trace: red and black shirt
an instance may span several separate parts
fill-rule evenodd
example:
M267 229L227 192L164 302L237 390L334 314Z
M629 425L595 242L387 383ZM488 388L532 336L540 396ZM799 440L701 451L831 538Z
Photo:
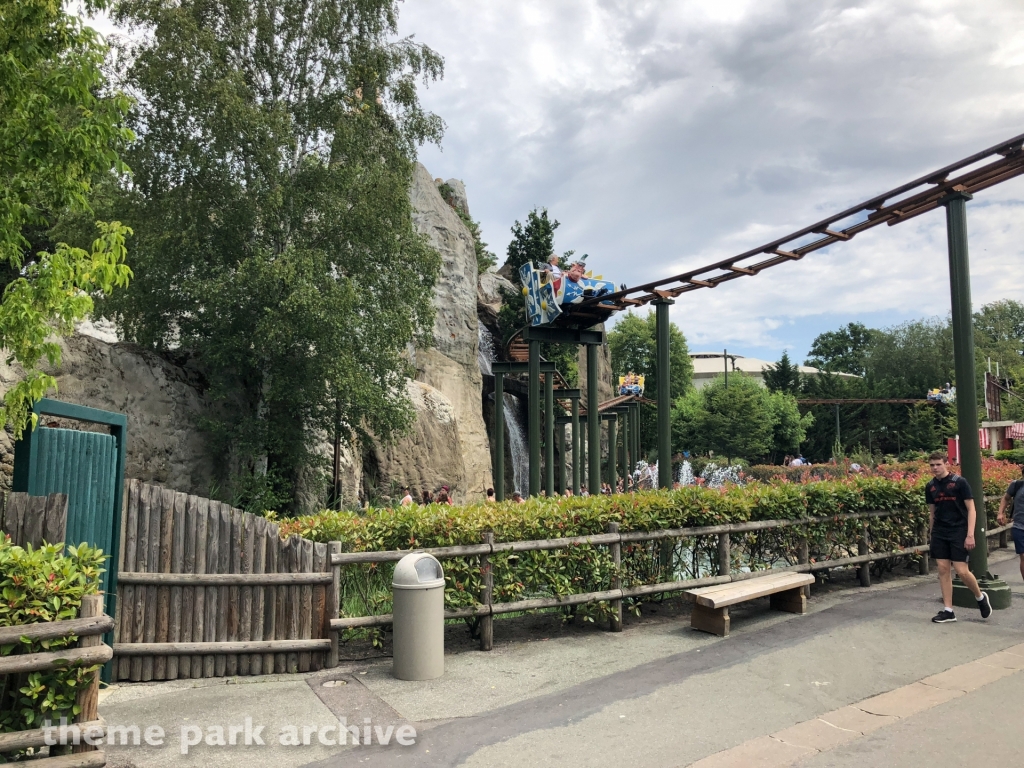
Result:
M964 478L951 472L941 479L934 478L926 484L925 493L927 504L935 506L935 513L933 531L950 534L963 532L966 536L968 513L965 501L973 499L972 489Z

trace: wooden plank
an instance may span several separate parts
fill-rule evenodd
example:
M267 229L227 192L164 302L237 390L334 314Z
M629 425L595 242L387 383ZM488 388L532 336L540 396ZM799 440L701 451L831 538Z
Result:
M288 639L288 618L290 614L290 607L295 600L289 587L281 587L277 589L276 600L275 639ZM291 538L286 541L280 541L278 548L278 555L277 568L278 572L289 572L291 567ZM278 674L282 674L288 671L286 654L275 654L274 672Z
M254 575L262 575L265 569L267 541L266 540L267 522L265 518L254 518L254 545L252 565L252 571ZM264 640L264 603L266 588L258 587L252 590L252 602L251 625L249 639L257 641ZM263 673L263 655L256 654L250 658L250 674L258 675Z
M690 591L687 594L695 599L698 604L711 608L719 608L769 595L773 593L814 583L814 578L809 574L792 573L783 575L751 579L727 585L720 585Z
M112 617L102 614L93 617L6 627L0 627L0 645L14 644L20 642L20 638L25 637L34 642L64 637L72 634L82 637L87 637L101 635L113 628L114 624Z
M324 666L331 668L337 667L339 662L339 635L330 626L330 621L339 618L340 610L339 606L340 594L340 566L331 566L332 583L327 588L325 612L325 625L326 635L331 639L331 650ZM331 561L331 555L341 552L341 542L333 541L328 544L328 565Z
M231 524L231 508L222 501L219 505L219 514L220 536L218 548L218 573L226 573L230 572L231 558L231 552L233 548ZM218 610L216 618L216 640L225 643L228 639L229 587L223 586L218 588ZM222 677L226 674L227 662L225 655L216 655L215 660L215 676Z
M37 548L42 544L44 525L46 513L46 497L26 496L24 500L25 507L22 537L25 543Z
M133 656L137 655L146 656L157 654L210 654L225 655L257 652L265 650L287 652L310 651L325 652L329 650L330 642L325 639L290 640L200 643L150 644L146 643L118 645L115 649L115 654ZM24 658L19 656L6 658Z
M68 755L44 758L46 762L45 766L41 766L41 768L102 768L107 765L106 754L102 751L95 751L83 754L72 754Z
M264 590L265 598L263 639L277 639L277 616L278 612L277 597L277 587L269 587ZM278 563L281 544L277 531L277 526L268 523L266 531L266 553L265 570L269 573L278 571ZM271 674L275 672L276 666L276 657L272 654L265 654L262 667L263 674Z
M286 639L300 639L301 593L301 587L297 586L288 587L289 599L286 612L287 631ZM292 535L289 540L290 544L289 550L288 565L289 572L296 573L301 572L303 559L301 538L296 535ZM289 652L287 656L286 669L288 673L298 673L298 652Z
M68 505L68 498L66 494L51 494L47 496L43 537L48 543L59 543L65 541Z
M219 503L214 501L210 500L206 506L207 531L206 536L206 573L217 573L219 565L219 540L220 534ZM218 587L206 587L205 592L205 610L203 642L213 642L217 640L216 632L219 595ZM202 677L210 678L215 676L215 658L212 654L204 657Z
M138 566L136 561L138 532L138 503L139 481L135 479L127 480L123 518L124 545L121 554L121 570L134 570ZM119 630L116 635L115 642L134 642L134 617L136 606L136 587L122 585L110 585L116 588L118 596L118 609L120 613ZM115 667L117 680L130 680L131 660L122 658Z
M239 613L237 633L237 639L244 642L251 640L253 587L243 585L240 590L239 599ZM243 541L242 548L240 573L251 576L252 571L254 548L255 516L246 513L243 518L242 527ZM251 675L251 656L245 655L238 658L238 675Z
M313 608L313 589L311 585L302 585L300 589L298 635L299 639L312 639ZM299 571L307 573L312 572L314 568L314 542L300 538L300 552ZM310 672L312 658L309 653L298 653L298 672Z
M0 734L0 753L19 750L46 746L47 731L42 728ZM78 723L81 732L90 733L96 736L102 736L106 734L106 724L100 720ZM48 763L44 768L48 768L53 764Z
M5 514L6 518L5 523L7 527L6 532L11 538L13 544L21 546L24 542L24 519L26 504L27 494L21 493L8 493L7 498L6 509Z
M162 531L162 487L146 484L143 493L148 499L149 532L148 541L148 557L146 570L156 572L160 571L160 551ZM158 587L150 586L146 588L146 621L144 629L144 642L152 643L156 641L158 621ZM141 681L149 681L153 679L154 667L154 658L148 657L143 659Z
M149 527L150 523L148 486L139 482L137 505L138 526L135 571L148 571L149 547ZM132 642L143 642L145 638L147 599L148 587L138 587L135 592L135 605ZM132 659L129 679L134 682L142 680L142 659Z
M329 572L314 572L267 574L246 574L238 573L210 574L125 572L118 574L118 584L134 584L168 586L182 586L251 587L273 585L282 585L286 586L328 584L332 580Z
M728 636L730 629L730 619L728 607L716 609L708 608L698 603L694 605L691 615L691 628L718 635L723 637Z
M185 520L185 507L187 496L182 493L174 493L172 499L172 523L171 572L181 574L184 569L184 543L186 527ZM170 590L170 600L168 633L167 642L180 642L182 638L182 628L183 588L178 586L172 586ZM175 679L179 678L179 658L171 656L166 661L166 679Z
M173 551L173 520L174 490L162 487L159 492L161 516L159 566L159 573L170 573ZM155 642L164 643L169 640L170 604L170 586L157 586L157 621ZM167 658L158 656L154 661L154 678L160 680L167 679Z
M112 658L113 653L109 646L102 644L98 646L83 648L70 648L57 651L15 655L0 657L0 675L16 675L36 671L51 670L61 668L81 662L83 666L90 666L94 664L104 664Z
M798 614L805 614L807 600L802 586L797 588L775 593L770 596L770 607L773 609Z
M183 553L182 573L191 575L195 575L196 551L196 515L195 496L184 496ZM181 626L179 642L191 642L194 623L195 595L196 589L192 587L182 587L182 607ZM181 657L179 661L179 678L191 678L191 659Z
M324 585L313 585L312 590L312 609L311 638L318 639L329 639L328 634L325 629L326 589ZM313 549L313 572L322 572L326 576L331 577L330 572L325 572L327 567L327 545L322 543L315 543ZM323 668L326 660L324 654L315 653L311 654L311 670L319 670Z
M194 572L198 574L207 572L206 564L209 514L209 499L193 496L190 503L195 507L195 557ZM192 642L200 642L206 640L206 588L196 588L193 592L193 599L194 603L193 616ZM190 678L195 679L204 677L205 660L194 656L191 661Z
M92 679L88 686L78 691L76 698L76 704L79 708L79 714L75 716L74 722L79 723L91 722L98 720L98 698L100 679L100 670L96 669L92 674ZM82 596L79 612L79 617L87 619L93 619L103 616L104 596L100 594ZM103 645L102 637L98 635L89 635L81 638L79 644L82 649L93 648ZM97 748L83 741L71 749L74 754L93 752ZM66 508L67 499L65 495L63 503Z
M229 508L230 533L230 558L229 573L238 574L241 570L241 564L243 529L242 513L238 510ZM227 631L226 638L229 642L235 642L239 639L240 603L240 590L238 585L229 585L228 591ZM226 656L226 675L231 676L237 676L239 660L236 654Z

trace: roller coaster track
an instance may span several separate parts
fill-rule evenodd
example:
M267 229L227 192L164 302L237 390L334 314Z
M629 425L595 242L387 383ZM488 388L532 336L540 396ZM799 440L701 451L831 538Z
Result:
M746 276L754 276L768 268L801 259L808 254L835 244L850 241L856 234L882 224L893 226L921 215L942 205L942 198L953 192L974 193L1001 183L1024 173L1024 133L900 186L790 234L727 259L676 275L622 290L575 305L578 310L603 302L630 307L704 288L714 288L725 282ZM821 236L803 244L796 243L812 235Z

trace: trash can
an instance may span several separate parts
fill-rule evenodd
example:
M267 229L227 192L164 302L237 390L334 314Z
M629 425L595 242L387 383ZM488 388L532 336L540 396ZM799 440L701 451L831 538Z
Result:
M393 676L402 680L427 680L439 677L444 673L444 580L442 567L437 559L425 552L416 552L405 556L396 565L393 578Z

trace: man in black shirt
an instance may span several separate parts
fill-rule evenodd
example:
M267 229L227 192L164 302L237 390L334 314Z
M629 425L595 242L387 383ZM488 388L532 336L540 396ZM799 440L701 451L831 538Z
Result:
M982 618L988 619L992 609L988 596L981 591L976 579L967 566L968 553L975 547L974 535L976 511L971 488L965 479L950 472L946 453L936 452L929 455L929 464L934 478L926 485L925 494L931 520L930 554L936 561L944 607L932 620L936 623L956 622L956 618L952 608L952 580L951 567L977 599Z

